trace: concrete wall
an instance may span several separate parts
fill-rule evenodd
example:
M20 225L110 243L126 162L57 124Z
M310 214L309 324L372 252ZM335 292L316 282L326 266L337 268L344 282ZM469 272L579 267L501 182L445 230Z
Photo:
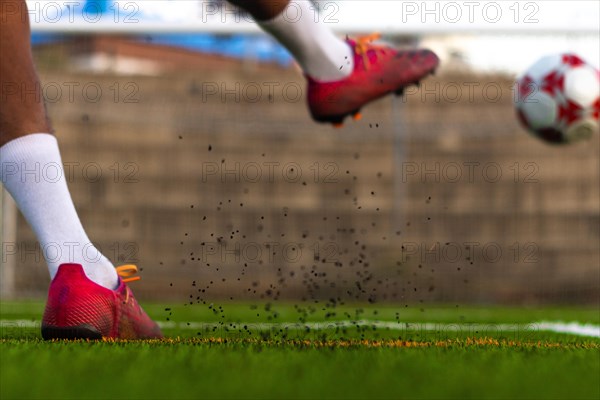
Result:
M66 95L49 106L65 161L70 167L70 187L88 234L114 262L136 262L144 271L135 291L144 299L176 298L186 301L226 298L242 299L321 298L342 301L533 303L594 302L599 293L599 199L598 137L589 143L565 147L547 146L523 132L513 116L510 80L503 77L443 74L426 82L420 91L410 91L405 100L388 97L365 109L363 119L338 130L313 123L296 88L304 88L303 79L295 71L231 62L218 68L169 70L157 77L99 75L40 65L45 85L79 82L72 102ZM42 295L49 281L43 263L32 253L18 253L17 287L23 295ZM22 249L34 248L34 236L21 217L17 242ZM102 88L102 95L96 103L82 95L83 86L91 83Z

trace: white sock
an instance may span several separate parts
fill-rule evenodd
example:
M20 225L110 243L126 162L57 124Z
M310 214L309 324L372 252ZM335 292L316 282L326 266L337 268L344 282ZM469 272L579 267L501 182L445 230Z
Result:
M88 278L100 285L113 290L118 282L116 271L111 262L92 245L82 226L69 193L56 137L49 134L38 133L24 136L11 141L0 147L2 182L15 201L35 233L40 243L52 280L56 274L61 263L77 263L82 265Z
M290 51L305 73L316 80L325 82L340 80L348 76L352 73L354 66L353 52L350 46L344 41L336 37L322 21L322 15L315 19L316 10L309 0L292 0L278 17L265 21L257 21L261 28L272 35L285 47Z

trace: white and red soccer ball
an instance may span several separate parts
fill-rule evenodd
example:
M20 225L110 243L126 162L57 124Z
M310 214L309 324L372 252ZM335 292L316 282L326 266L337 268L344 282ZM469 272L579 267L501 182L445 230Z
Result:
M600 76L598 70L584 61L575 54L559 54L543 57L527 70L525 74L517 80L515 105L519 119L526 128L537 137L551 143L570 143L580 140L589 138L599 130L600 97Z

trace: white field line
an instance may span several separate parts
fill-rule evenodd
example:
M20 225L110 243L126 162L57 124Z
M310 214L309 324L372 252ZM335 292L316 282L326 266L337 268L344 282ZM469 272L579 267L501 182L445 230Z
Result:
M522 333L549 332L588 337L600 338L600 325L584 324L576 322L556 322L544 321L521 324L467 323L396 322L372 320L344 320L340 321L295 323L240 323L174 322L158 322L159 326L164 329L184 329L210 331L222 330L227 331L270 331L274 332L289 331L320 331L329 329L361 327L366 328L374 328L401 331L414 334L423 331L442 333L455 332L475 334L481 335L486 333L495 334L506 332L518 332ZM2 319L0 323L0 329L38 328L42 325L40 320L14 320Z

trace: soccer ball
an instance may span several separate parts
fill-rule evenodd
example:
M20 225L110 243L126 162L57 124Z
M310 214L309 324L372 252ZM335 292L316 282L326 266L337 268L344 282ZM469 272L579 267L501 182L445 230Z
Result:
M525 74L517 80L515 103L517 114L520 121L533 135L548 142L557 144L568 143L590 138L599 128L600 98L600 76L598 70L584 61L576 55L567 53L547 56L542 58L527 70Z

